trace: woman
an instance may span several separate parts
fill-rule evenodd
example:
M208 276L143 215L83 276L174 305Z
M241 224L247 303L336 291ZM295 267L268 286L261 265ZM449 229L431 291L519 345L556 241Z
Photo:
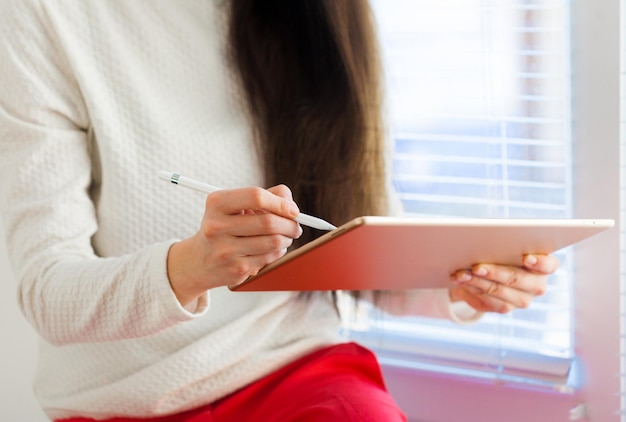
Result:
M299 209L339 225L357 215L387 213L385 164L379 71L372 18L366 1L148 0L94 2L3 0L0 55L0 111L1 203L11 258L19 283L19 302L24 314L42 338L35 383L36 395L52 420L131 420L141 418L157 421L225 420L405 420L385 389L375 357L359 345L342 343L337 334L339 319L330 293L231 293L225 286L241 281L298 244L312 239L317 233L303 229L292 219ZM453 275L451 289L361 295L391 313L430 315L468 322L484 311L506 312L526 305L545 289L545 276L555 270L558 262L552 256L529 256L520 268L484 264ZM165 185L155 175L165 167L229 189L204 197Z

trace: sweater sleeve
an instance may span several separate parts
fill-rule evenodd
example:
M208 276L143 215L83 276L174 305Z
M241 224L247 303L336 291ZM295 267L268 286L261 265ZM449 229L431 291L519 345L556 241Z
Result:
M90 241L98 226L96 211L90 196L91 163L86 134L90 125L87 111L71 69L39 4L29 0L1 0L3 12L0 16L0 146L0 203L10 259L19 282L18 294L20 307L26 317L44 339L53 344L108 341L150 335L201 315L208 307L208 296L202 297L191 311L181 307L172 291L167 277L166 260L171 241L146 247L130 255L104 258L96 256Z
M475 310L464 302L451 303L448 289L442 288L440 289L419 289L403 291L381 291L380 296L375 299L371 292L364 292L363 299L370 301L383 311L392 315L399 316L418 316L448 319L460 324L473 322L479 319L483 314Z

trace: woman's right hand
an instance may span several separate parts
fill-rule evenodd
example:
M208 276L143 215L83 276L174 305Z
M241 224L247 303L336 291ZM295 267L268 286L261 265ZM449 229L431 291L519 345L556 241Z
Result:
M236 284L255 274L266 265L284 255L292 242L302 234L302 229L294 219L299 213L298 207L292 199L291 191L285 185L279 185L266 190L257 187L218 191L208 195L200 230L193 236L172 245L168 254L167 265L168 276L173 290L180 303L184 306L196 299L209 289L217 287Z

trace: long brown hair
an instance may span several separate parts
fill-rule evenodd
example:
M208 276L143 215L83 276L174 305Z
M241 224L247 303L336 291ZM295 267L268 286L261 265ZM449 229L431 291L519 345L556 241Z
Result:
M316 215L338 225L360 215L381 215L387 211L383 130L381 114L381 72L373 17L367 0L231 0L229 40L232 64L240 79L254 125L268 185L283 183L291 188L295 200L303 212ZM299 239L305 243L320 234L310 229Z

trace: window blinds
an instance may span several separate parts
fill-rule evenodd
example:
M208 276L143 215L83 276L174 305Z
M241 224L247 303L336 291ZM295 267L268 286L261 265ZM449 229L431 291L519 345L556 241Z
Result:
M550 0L376 0L373 4L378 24L387 81L387 96L395 148L393 181L406 212L409 216L524 217L567 217L571 215L570 111L569 15L568 2ZM394 318L365 309L366 317L347 319L346 328L350 336L373 347L383 361L447 371L467 372L480 376L504 378L526 382L556 384L565 388L573 356L571 287L567 252L563 253L561 271L550 278L548 293L535 301L530 308L507 315L487 315L476 325L460 326L444 321L416 318Z

